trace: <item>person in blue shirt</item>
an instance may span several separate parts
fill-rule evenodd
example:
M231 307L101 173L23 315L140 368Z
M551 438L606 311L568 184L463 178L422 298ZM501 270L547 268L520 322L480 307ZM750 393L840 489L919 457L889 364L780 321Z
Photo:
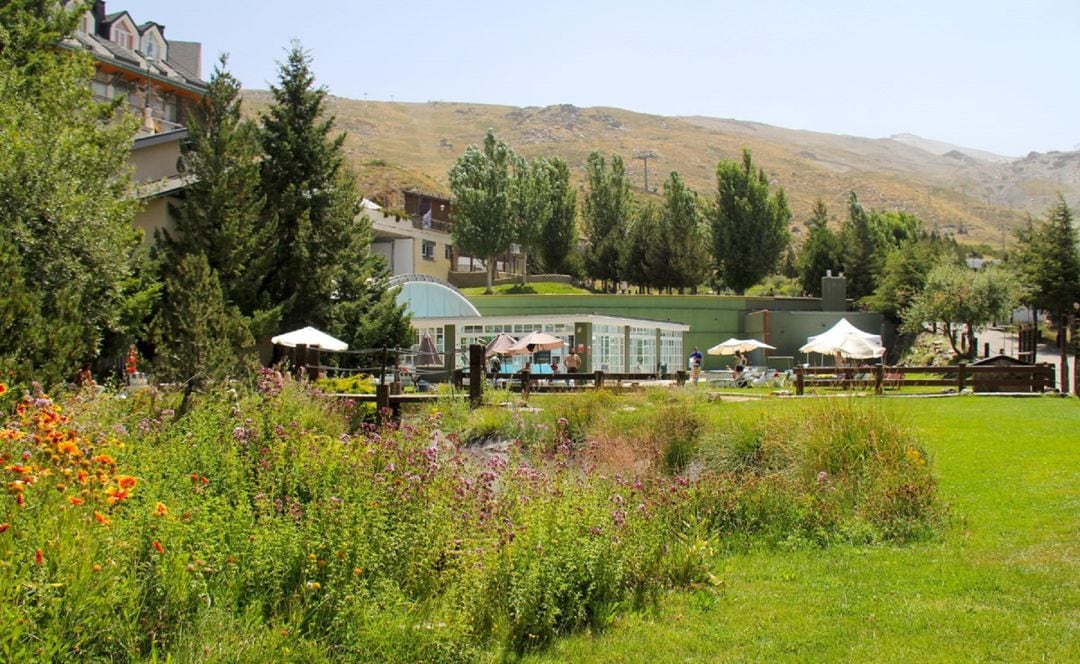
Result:
M692 382L696 385L699 381L703 359L703 355L696 345L689 357L689 362L691 373Z

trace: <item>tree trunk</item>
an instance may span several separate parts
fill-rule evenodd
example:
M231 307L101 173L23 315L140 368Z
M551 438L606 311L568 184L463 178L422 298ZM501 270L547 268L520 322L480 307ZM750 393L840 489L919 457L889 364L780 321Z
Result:
M947 338L954 353L958 358L963 356L961 349L957 347L956 335L949 322L945 322L943 326L943 330Z
M485 293L490 295L493 291L494 272L497 263L493 258L489 257L485 264L486 269L487 285Z
M522 280L521 282L523 286L528 284L528 256L527 252L523 252L522 257Z

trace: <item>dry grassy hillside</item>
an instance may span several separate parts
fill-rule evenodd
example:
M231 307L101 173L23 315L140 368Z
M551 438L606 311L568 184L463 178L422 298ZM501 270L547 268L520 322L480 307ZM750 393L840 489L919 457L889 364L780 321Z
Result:
M1073 205L1080 203L1080 153L1053 153L1016 160L904 135L888 139L872 139L784 129L756 123L701 117L664 117L611 108L580 108L567 105L525 108L447 102L405 103L361 101L330 97L329 105L339 128L347 132L346 149L365 195L389 206L399 206L403 187L447 194L447 171L468 145L479 143L488 128L526 156L557 155L567 160L580 180L587 155L594 150L623 155L634 186L641 191L644 185L643 161L634 157L645 152L657 155L648 162L649 190L659 191L667 174L675 169L699 192L710 197L715 187L715 166L720 159L739 159L743 146L752 150L756 162L788 193L798 230L817 197L824 199L837 219L844 217L847 192L854 190L867 207L910 210L944 233L957 233L963 242L998 245L1029 212L1039 214L1048 207L1059 189ZM257 112L269 100L265 91L247 91L248 111Z

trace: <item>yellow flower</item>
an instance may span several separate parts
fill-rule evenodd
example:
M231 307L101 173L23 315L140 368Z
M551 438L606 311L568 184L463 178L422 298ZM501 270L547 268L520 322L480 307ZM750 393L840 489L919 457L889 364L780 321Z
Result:
M154 515L160 517L167 515L168 511L167 507L161 502L157 502L154 509Z

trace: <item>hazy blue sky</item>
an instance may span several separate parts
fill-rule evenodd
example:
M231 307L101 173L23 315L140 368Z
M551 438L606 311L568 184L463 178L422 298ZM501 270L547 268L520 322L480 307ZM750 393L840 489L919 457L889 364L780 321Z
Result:
M267 88L291 38L298 38L313 56L317 79L335 95L360 99L410 101L436 100L525 105L611 106L664 115L702 115L758 121L784 127L874 137L903 132L1010 155L1077 148L1080 139L1080 0L888 0L816 1L810 0L672 1L546 0L532 3L459 0L445 3L414 0L350 1L109 0L107 11L128 10L137 22L152 20L166 25L166 38L203 42L205 74L220 52L230 53L230 68L248 88Z

